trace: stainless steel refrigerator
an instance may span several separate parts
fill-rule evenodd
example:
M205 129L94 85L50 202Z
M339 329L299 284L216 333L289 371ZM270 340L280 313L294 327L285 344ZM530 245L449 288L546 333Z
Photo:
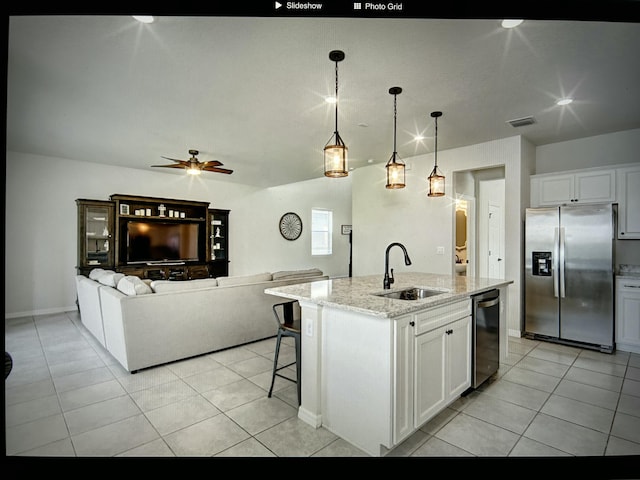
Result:
M525 333L527 337L587 347L610 353L614 350L614 249L615 213L611 204L564 206L548 208L531 208L526 210L525 223Z

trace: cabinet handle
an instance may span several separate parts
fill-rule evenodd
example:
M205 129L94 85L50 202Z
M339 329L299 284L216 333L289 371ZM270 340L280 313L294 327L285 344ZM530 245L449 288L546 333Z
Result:
M410 321L409 324L411 326L415 326L415 322L414 321Z
M453 333L453 330L451 329L449 330L447 330L446 333L447 334L449 335Z
M627 284L623 285L623 287L628 288L640 288L640 285L625 285Z

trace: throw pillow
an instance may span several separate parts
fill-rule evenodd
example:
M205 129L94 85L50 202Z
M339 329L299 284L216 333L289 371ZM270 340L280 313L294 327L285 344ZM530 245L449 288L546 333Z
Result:
M117 285L117 289L123 293L127 295L138 295L149 294L153 293L149 285L142 281L139 277L127 275L120 279Z
M89 278L93 280L97 280L99 276L100 276L104 273L104 269L100 268L93 268L89 273Z
M122 279L125 275L121 273L117 273L112 271L106 271L98 277L97 281L104 285L112 287L116 287L120 279Z

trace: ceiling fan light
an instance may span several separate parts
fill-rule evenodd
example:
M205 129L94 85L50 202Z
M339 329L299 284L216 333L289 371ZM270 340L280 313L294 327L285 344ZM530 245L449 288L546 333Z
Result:
M201 170L198 168L193 168L193 167L187 169L187 173L191 175L199 175L201 174Z

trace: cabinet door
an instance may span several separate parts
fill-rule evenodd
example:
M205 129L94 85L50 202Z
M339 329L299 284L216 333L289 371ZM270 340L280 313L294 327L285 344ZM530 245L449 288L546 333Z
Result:
M393 431L393 441L396 445L414 431L413 405L414 385L414 349L415 327L411 316L395 320L394 325L395 333L394 369L395 383L393 409L394 426Z
M628 351L640 353L640 282L626 281L623 279L619 279L617 288L616 331L616 349L623 351Z
M78 269L97 268L113 268L114 249L113 240L114 218L114 206L112 202L87 200L77 200L78 212Z
M640 239L640 165L632 167L618 169L617 177L618 193L618 239Z
M574 177L571 173L566 175L556 175L537 179L538 187L538 197L540 206L551 206L569 203L575 198L574 187Z
M414 424L417 428L435 415L446 405L447 398L446 389L446 350L447 336L446 331L448 327L442 327L415 337L415 379Z
M229 210L209 209L209 241L208 250L210 266L210 275L215 277L228 275L229 253Z
M447 338L447 363L448 370L447 395L449 400L457 397L470 387L471 383L471 341L472 337L471 326L471 317L468 316L449 325L446 329L448 333Z
M616 177L615 170L605 170L601 171L597 171L576 173L574 186L575 190L575 202L586 203L602 203L615 202L616 198Z

